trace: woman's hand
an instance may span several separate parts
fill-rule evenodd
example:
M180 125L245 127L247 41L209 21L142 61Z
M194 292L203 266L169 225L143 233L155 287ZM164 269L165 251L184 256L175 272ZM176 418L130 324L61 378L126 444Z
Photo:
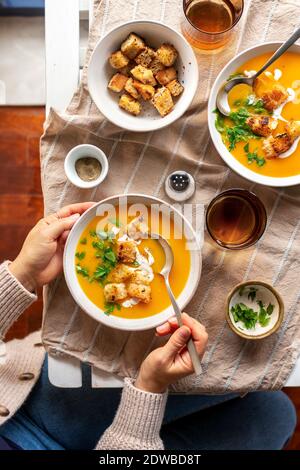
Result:
M23 285L28 291L34 291L37 287L42 286L50 282L61 272L63 263L63 251L64 245L70 230L79 217L83 213L95 203L87 202L70 205L63 208L56 213L41 219L29 233L18 256L9 266L10 271Z
M161 393L165 392L169 385L184 377L193 373L193 365L188 351L186 347L187 342L191 336L194 341L196 349L201 358L205 350L208 338L205 327L185 313L182 313L183 326L179 328L177 320L174 316L166 323L157 328L157 335L162 336L172 334L165 346L157 348L148 355L142 364L134 386L145 391L156 393Z

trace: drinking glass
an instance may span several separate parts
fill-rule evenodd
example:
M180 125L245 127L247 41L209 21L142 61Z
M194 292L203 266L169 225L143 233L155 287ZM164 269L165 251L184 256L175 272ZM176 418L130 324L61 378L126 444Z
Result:
M223 248L231 249L235 250L247 248L256 243L261 237L265 231L267 220L266 210L263 203L254 193L244 189L229 189L216 196L209 204L206 213L206 224L208 232L214 241Z
M183 0L183 7L184 15L181 26L183 34L193 47L206 50L211 50L220 48L228 42L233 32L235 26L241 18L244 6L244 0Z

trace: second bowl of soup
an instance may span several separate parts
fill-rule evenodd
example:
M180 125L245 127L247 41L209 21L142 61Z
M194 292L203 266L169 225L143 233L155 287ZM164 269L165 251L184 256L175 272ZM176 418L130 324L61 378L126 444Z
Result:
M231 90L228 95L228 101L231 111L229 117L222 116L216 109L216 96L221 86L231 77L241 75L250 76L260 69L281 43L266 43L244 51L226 65L217 78L212 89L209 101L208 112L209 127L212 139L217 150L225 162L235 171L246 178L257 183L272 186L288 186L300 184L300 45L294 45L263 73L255 80L253 88L246 85L238 85Z

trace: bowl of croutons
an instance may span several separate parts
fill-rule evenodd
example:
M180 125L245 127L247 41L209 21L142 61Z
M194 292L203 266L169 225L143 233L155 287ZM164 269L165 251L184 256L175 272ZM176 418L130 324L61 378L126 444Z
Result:
M195 95L198 83L198 67L196 58L192 48L182 35L167 25L154 21L146 20L127 22L112 30L98 42L91 57L88 69L88 88L94 102L105 117L117 126L128 130L140 132L151 131L167 126L178 119L187 110Z

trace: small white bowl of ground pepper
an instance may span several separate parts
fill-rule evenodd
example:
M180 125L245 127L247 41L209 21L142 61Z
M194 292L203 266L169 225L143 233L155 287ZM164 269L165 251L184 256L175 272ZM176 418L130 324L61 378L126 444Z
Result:
M65 172L67 177L72 184L80 188L84 188L84 189L96 187L106 178L108 171L108 161L104 152L96 146L88 144L81 144L70 150L65 159L64 166Z

